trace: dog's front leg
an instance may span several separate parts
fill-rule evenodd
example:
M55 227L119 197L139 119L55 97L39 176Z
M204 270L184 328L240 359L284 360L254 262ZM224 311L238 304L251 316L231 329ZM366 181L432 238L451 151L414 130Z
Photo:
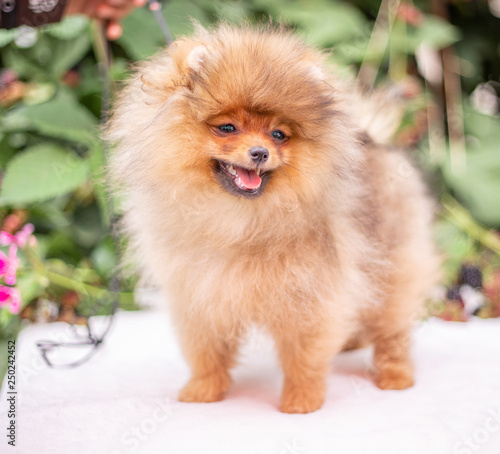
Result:
M239 331L235 329L228 329L228 327L216 327L206 320L202 320L201 317L182 321L184 325L181 330L181 344L186 358L190 366L192 375L189 381L179 393L179 400L185 402L213 402L222 400L231 383L231 378L229 372L230 368L234 366L235 357L239 346Z
M287 413L307 413L315 411L323 405L326 394L326 381L332 357L341 350L346 337L341 335L340 330L332 330L332 325L323 319L320 323L298 326L293 329L280 329L279 325L272 328L285 377L282 393L280 411Z

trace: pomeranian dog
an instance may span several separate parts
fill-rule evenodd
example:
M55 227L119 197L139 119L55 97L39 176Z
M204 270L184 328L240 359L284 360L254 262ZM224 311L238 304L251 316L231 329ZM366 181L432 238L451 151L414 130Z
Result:
M182 349L193 375L178 396L183 402L212 402L221 400L231 384L230 370L235 364L241 339L252 324L261 325L273 336L284 373L280 410L289 413L307 413L320 409L325 399L327 377L333 356L342 350L374 343L374 383L381 389L406 389L414 384L410 347L410 329L437 274L438 264L431 237L433 206L418 173L402 151L383 145L368 120L374 109L328 71L323 54L309 47L282 27L221 26L211 31L199 28L193 37L182 39L140 66L119 96L105 136L114 146L110 168L124 204L124 227L130 242L134 264L167 294Z

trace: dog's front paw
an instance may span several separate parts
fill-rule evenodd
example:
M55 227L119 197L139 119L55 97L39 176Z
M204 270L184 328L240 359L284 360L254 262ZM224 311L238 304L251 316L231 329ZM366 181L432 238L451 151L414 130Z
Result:
M192 402L203 403L216 402L222 400L231 383L231 379L228 375L216 374L213 374L202 377L193 377L190 380L179 393L179 400L183 402Z
M413 386L414 382L413 373L411 367L407 367L400 365L396 365L393 367L389 367L379 370L375 378L375 383L380 389L393 390L402 390Z
M280 411L286 413L299 413L303 414L312 412L318 410L323 405L325 398L325 392L323 386L314 387L310 386L302 386L287 384L285 384L282 395Z

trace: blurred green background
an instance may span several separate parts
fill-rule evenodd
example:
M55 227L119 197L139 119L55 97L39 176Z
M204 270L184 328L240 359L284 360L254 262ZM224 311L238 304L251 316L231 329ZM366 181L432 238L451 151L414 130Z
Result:
M406 109L394 141L410 150L425 169L441 207L435 234L445 258L445 281L451 287L462 264L474 264L484 275L487 299L480 316L500 316L499 292L500 216L500 1L440 0L436 1L322 0L171 0L164 3L162 12L175 38L193 31L192 19L208 26L222 19L230 23L284 21L313 46L331 50L331 58L367 88L383 85L403 99ZM12 338L20 328L21 319L43 321L59 320L83 324L97 294L105 288L118 262L109 233L109 217L102 175L106 152L99 137L103 84L98 68L99 43L95 25L83 17L72 16L62 22L37 30L22 27L11 31L0 30L0 58L2 69L0 81L0 221L3 230L14 232L27 222L34 223L38 245L35 251L21 255L18 285L24 303L18 316L0 308L0 339ZM147 58L166 44L152 13L145 8L136 11L124 21L124 35L111 45L113 59L110 74L114 89L126 77L132 62ZM464 319L459 306L450 308L445 294L436 297L430 311L450 319ZM132 295L133 281L125 281L121 301L123 308L135 309Z

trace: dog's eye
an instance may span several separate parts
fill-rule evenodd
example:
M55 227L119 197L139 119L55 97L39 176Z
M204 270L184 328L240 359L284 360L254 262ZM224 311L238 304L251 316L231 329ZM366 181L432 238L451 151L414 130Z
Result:
M286 139L287 137L283 132L279 130L276 130L272 132L271 135L273 138L279 141L282 141Z
M225 124L218 126L218 128L221 132L226 133L232 133L236 132L236 128L234 125L230 124Z

